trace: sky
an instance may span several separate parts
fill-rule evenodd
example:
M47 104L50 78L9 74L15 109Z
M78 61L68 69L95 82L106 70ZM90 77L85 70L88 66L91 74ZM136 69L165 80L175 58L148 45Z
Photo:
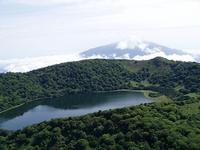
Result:
M104 45L125 39L133 35L149 41L152 41L172 48L181 49L193 53L200 53L200 8L200 0L0 0L0 62L12 59L25 59L35 57L50 56L73 55L80 52L97 46Z

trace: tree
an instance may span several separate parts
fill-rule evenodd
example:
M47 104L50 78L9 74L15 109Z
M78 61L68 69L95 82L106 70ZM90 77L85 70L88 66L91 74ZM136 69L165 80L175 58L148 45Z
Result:
M80 139L79 141L78 139L76 146L75 146L77 150L90 150L91 149L89 145L89 142L85 139Z

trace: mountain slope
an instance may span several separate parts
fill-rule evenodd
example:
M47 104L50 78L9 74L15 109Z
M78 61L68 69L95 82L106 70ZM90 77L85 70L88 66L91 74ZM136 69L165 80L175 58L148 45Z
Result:
M196 92L200 92L200 65L197 63L190 63L170 61L163 58L156 58L151 60L145 61L117 60L87 60L76 62L65 63L41 69L26 73L12 73L0 74L0 112L14 106L40 98L53 97L76 92L85 92L108 91L122 89L144 89L157 91L175 100L183 100L185 95Z
M52 55L39 57L27 58L16 59L0 60L0 73L7 72L26 72L45 67L52 65L66 62L82 60L87 59L93 59L97 58L106 59L120 59L143 60L147 60L152 59L156 57L162 57L166 58L170 60L182 61L191 62L200 62L200 60L197 54L190 54L183 52L183 51L170 48L151 42L143 41L136 39L131 39L123 41L122 41L118 43L111 44L90 49L81 53L74 54L56 55Z
M191 55L180 50L168 48L168 47L157 44L152 42L142 41L135 38L134 38L132 39L131 39L112 44L99 47L87 50L87 51L81 53L80 55L85 58L93 58L97 57L99 58L116 59L120 59L118 58L124 59L122 58L127 59L144 60L151 59L159 56L164 57L168 59L174 60L193 61L195 61L194 57Z

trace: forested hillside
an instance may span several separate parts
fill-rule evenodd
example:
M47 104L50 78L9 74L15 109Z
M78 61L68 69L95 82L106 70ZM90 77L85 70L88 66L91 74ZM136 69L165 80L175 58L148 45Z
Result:
M92 149L101 150L135 150L140 149L149 150L172 149L181 150L185 149L189 150L199 150L200 144L200 102L196 99L193 100L173 103L155 103L126 108L95 113L80 117L64 119L56 119L49 122L44 122L37 125L28 127L20 131L12 132L4 131L0 131L0 150L8 149L12 150L19 149L34 150L38 149L49 150L56 150L60 149L67 150L88 150Z
M73 118L59 119L43 122L37 125L30 126L16 132L0 130L0 149L4 150L9 149L13 150L18 149L42 149L47 150L68 149L85 150L96 149L107 150L150 149L187 149L198 150L200 146L200 68L200 64L196 63L176 62L161 58L156 58L151 60L145 61L117 60L87 60L61 64L26 73L12 73L0 74L0 110L2 111L17 105L25 103L40 98L61 96L59 95L81 92L88 92L107 91L123 89L146 90L158 91L156 93L152 93L148 96L155 97L165 95L173 100L172 102L151 103L122 109L104 111Z
M17 105L40 98L53 97L76 92L85 92L108 91L122 89L134 89L141 90L143 89L156 91L169 97L174 100L183 100L195 95L196 93L200 92L200 64L196 63L191 63L170 61L163 58L156 58L151 60L145 61L121 60L87 60L76 62L65 63L25 73L12 73L0 74L0 111L2 111Z

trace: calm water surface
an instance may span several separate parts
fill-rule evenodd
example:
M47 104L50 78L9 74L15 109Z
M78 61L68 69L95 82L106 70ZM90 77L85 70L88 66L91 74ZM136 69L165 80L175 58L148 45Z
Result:
M86 94L71 95L67 95L59 98L37 101L32 102L17 108L4 113L0 115L0 128L12 130L17 130L30 125L54 118L71 117L75 116L79 116L90 113L99 111L100 110L105 110L125 107L128 106L138 105L144 103L148 103L152 101L148 99L141 93L129 92L113 92L111 93Z

